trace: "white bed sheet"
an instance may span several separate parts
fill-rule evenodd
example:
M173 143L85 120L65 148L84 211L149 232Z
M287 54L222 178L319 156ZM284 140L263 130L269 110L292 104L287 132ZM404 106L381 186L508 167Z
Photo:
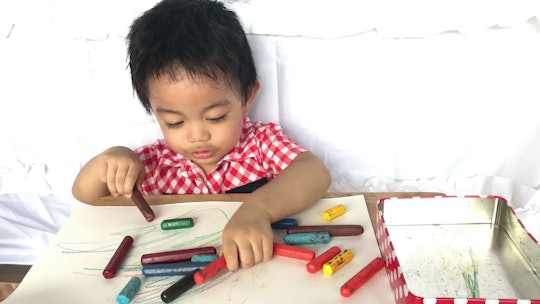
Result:
M2 227L0 235L0 264L32 264L38 256L42 253L58 230L71 212L73 206L73 202L67 202L53 196L40 196L35 194L25 193L18 194L8 194L0 195L0 227Z

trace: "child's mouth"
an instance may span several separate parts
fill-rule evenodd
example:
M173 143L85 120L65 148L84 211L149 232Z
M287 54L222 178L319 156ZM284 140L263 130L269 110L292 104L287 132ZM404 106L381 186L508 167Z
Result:
M206 150L204 151L194 151L192 154L195 158L200 159L206 159L212 157L214 153L211 151Z

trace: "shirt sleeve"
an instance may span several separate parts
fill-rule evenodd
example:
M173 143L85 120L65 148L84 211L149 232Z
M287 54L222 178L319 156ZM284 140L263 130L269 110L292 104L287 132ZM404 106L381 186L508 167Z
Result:
M264 164L272 171L274 176L280 173L284 169L300 154L307 151L299 144L291 140L285 133L283 129L280 125L273 123L258 126L258 136L260 151Z

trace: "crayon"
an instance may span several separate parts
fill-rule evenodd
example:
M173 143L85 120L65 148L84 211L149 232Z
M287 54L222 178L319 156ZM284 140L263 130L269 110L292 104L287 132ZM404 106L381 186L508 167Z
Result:
M296 226L287 228L287 234L296 233L321 232L328 232L332 236L350 236L361 235L364 231L363 225L315 225L311 226Z
M315 251L307 248L299 247L286 244L274 243L273 246L273 255L281 256L303 260L311 261L315 256Z
M283 236L283 239L286 244L293 245L316 244L326 244L330 242L331 238L330 234L327 232L310 232L308 233L299 233L287 234Z
M153 211L148 203L144 198L140 192L137 187L134 187L132 195L132 200L134 203L138 208L148 222L152 222L155 217L155 215Z
M298 222L296 219L290 218L286 218L279 221L275 222L271 224L271 228L274 229L278 230L281 229L286 229L293 226L298 226Z
M107 279L113 278L115 275L115 273L118 268L127 254L129 250L133 243L133 238L130 236L125 236L117 249L111 258L109 262L101 274Z
M196 254L191 257L191 262L211 262L217 259L219 255L215 254Z
M117 296L116 299L117 303L122 304L128 304L135 295L140 288L141 284L141 279L138 277L132 277Z
M198 270L194 270L169 287L161 293L161 298L163 302L168 303L176 299L188 290L194 286L195 286L194 275Z
M214 254L217 252L215 247L202 247L200 248L196 248L179 250L164 252L144 254L141 257L141 265L158 264L173 263L186 261L190 261L194 254Z
M307 264L306 265L308 272L313 273L317 272L318 270L322 269L324 264L329 261L342 251L341 250L338 246L333 246L312 260Z
M352 260L354 256L351 250L347 249L346 249L342 251L329 261L327 262L323 265L323 273L328 276L332 275Z
M173 219L163 220L160 225L162 230L167 230L178 229L189 228L194 226L194 222L192 218L176 218L178 219Z
M353 293L367 282L371 278L381 269L383 268L385 264L384 259L378 257L374 259L366 266L356 274L352 277L344 284L340 287L340 292L343 297L350 297Z
M342 204L338 204L340 205L337 205L324 211L322 215L323 219L327 222L328 222L346 213L346 207Z
M200 285L211 279L219 273L219 272L227 267L225 257L222 255L217 259L209 264L204 268L194 273L194 280L196 284Z
M166 276L185 275L195 270L203 268L207 266L211 262L178 262L180 263L158 264L153 264L147 265L142 267L142 274L147 277L154 276Z

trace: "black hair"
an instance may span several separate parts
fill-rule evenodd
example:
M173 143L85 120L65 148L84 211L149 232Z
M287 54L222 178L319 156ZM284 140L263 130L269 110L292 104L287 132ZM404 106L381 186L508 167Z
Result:
M182 77L188 77L192 80L197 81L208 78L214 81L223 82L237 92L244 103L248 100L257 80L256 70L250 47L243 29L235 12L227 9L223 3L212 0L164 0L159 3L136 19L132 24L127 38L129 63L133 88L146 111L151 114L151 109L148 96L148 80L153 77L168 76L172 81Z

